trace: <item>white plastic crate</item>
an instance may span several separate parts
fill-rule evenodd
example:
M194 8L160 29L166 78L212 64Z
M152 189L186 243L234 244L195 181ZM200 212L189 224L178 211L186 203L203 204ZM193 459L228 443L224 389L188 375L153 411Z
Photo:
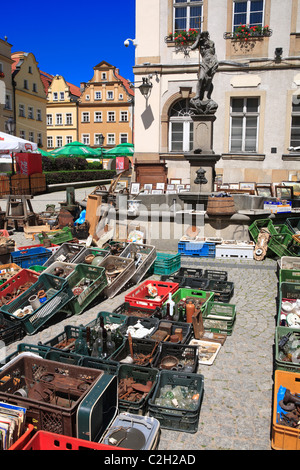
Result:
M278 263L279 269L290 270L300 270L300 259L296 257L288 256L282 256L278 261Z
M216 245L216 251L215 258L233 258L253 260L253 257L255 245L254 242L246 242L248 243L236 242L238 243L226 244L220 244Z

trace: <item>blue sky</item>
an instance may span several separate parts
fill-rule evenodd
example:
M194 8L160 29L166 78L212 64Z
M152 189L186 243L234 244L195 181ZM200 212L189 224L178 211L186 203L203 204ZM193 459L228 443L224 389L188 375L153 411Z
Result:
M133 71L135 49L131 41L129 47L124 47L124 40L128 38L135 39L135 0L101 0L75 1L67 3L62 0L51 0L47 2L32 0L26 2L18 0L7 0L1 2L1 15L0 38L4 39L5 35L12 46L12 52L22 51L31 52L35 55L40 70L53 74L60 74L69 82L80 87L80 82L85 82L91 79L93 75L93 67L104 60L118 68L122 76L133 81Z

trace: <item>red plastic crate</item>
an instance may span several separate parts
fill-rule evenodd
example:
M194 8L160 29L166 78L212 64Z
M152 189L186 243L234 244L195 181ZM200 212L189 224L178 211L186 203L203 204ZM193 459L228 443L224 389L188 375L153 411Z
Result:
M150 280L145 281L138 287L125 296L125 302L128 302L130 306L137 307L142 307L152 309L162 306L168 298L169 293L173 293L177 291L179 287L179 283L166 282L162 281ZM151 285L157 288L158 294L161 298L160 300L154 300L148 297L148 286Z
M29 441L32 437L35 432L35 429L33 425L29 423L27 426L27 430L24 433L8 450L23 450L23 448Z
M124 448L102 444L94 442L67 436L45 431L37 431L28 443L24 446L22 450L108 450L112 451L125 450L129 450Z
M28 269L21 269L17 274L13 276L0 286L0 298L5 296L11 293L16 289L28 282L35 283L38 279L40 274L32 270ZM16 296L11 300L6 303L8 304L17 298L19 296Z
M41 247L45 248L45 245L43 244L36 244L38 245L23 246L18 249L22 250L34 248ZM60 245L53 244L51 243L52 244L48 247L46 248L51 251L53 252L51 253L55 253L60 247Z

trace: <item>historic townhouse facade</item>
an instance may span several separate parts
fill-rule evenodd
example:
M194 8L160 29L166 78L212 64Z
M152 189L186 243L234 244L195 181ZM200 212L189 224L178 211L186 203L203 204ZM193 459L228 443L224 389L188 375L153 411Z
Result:
M47 103L46 94L35 57L32 53L16 52L11 55L13 62L11 68L14 92L15 108L15 118L16 126L15 135L30 141L35 142L41 147L46 147L46 136L47 132L46 125L46 107Z
M136 83L147 77L152 84L151 94L146 98L137 90L135 98L135 161L166 162L169 178L181 177L183 183L189 183L189 164L184 155L191 150L193 129L190 106L190 99L195 96L200 59L199 50L192 50L174 38L183 30L195 29L209 32L210 38L214 43L219 65L214 77L212 98L218 105L214 126L213 151L221 157L216 166L217 174L222 175L223 183L235 183L243 181L266 183L286 181L292 176L300 179L300 143L300 0L287 0L283 3L278 0L136 0L136 48L134 72Z
M12 82L11 69L12 60L11 57L11 49L12 45L8 43L6 39L4 40L0 39L0 131L4 132L8 132L7 125L8 121L10 120L14 121L14 95Z
M57 147L61 147L67 144L78 140L78 113L77 102L81 93L80 88L65 81L64 77L57 75L53 76L41 71L41 75L47 94L47 150L50 151Z
M91 80L81 84L82 92L78 104L78 140L83 143L95 147L103 146L107 148L113 147L121 143L133 143L133 101L134 93L130 86L129 81L122 77L116 67L104 61L94 67L94 74Z

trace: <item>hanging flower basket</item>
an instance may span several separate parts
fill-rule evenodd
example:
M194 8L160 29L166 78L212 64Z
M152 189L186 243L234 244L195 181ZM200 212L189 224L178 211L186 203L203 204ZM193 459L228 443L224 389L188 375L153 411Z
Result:
M166 42L174 42L176 46L177 45L180 46L191 45L196 39L198 34L198 30L194 29L189 29L188 31L184 30L175 32L176 33L169 33L169 34L166 39Z
M6 75L2 72L0 72L0 78L4 78L5 76Z
M261 38L271 36L272 32L268 25L264 26L256 25L258 26L240 25L234 32L230 34L230 38L240 40L247 41L250 39Z

